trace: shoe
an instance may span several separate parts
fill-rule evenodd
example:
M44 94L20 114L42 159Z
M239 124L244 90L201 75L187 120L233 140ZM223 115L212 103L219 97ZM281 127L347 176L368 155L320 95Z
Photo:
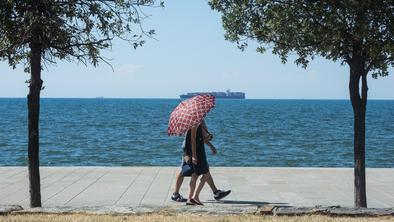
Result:
M227 196L231 193L231 190L224 191L220 190L219 190L215 193L214 194L214 199L217 200L217 201L222 199Z
M183 196L178 193L173 193L171 197L172 200L176 202L186 202L187 200L187 199L183 197Z

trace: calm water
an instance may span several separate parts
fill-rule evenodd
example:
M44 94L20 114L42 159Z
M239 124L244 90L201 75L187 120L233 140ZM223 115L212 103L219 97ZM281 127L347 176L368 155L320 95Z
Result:
M213 142L219 151L217 156L207 155L211 166L273 166L306 167L353 167L353 116L350 102L345 100L218 100L216 108L207 115L207 125L215 136ZM169 115L180 100L160 99L41 99L41 151L41 165L52 166L91 166L95 165L106 166L128 166L141 165L172 166L180 164L182 137L168 137L166 132ZM367 109L367 130L366 147L367 167L394 167L394 101L369 101ZM26 165L27 153L27 108L25 99L0 99L0 165L20 166Z

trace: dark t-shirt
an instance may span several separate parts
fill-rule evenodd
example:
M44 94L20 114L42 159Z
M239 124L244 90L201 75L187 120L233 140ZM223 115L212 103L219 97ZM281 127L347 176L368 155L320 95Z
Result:
M205 174L205 173L209 172L209 166L207 162L204 143L202 131L202 129L200 125L197 129L196 138L196 152L198 164L194 166L194 170L197 175ZM192 156L191 137L191 130L189 130L186 135L184 145L184 153L189 156Z

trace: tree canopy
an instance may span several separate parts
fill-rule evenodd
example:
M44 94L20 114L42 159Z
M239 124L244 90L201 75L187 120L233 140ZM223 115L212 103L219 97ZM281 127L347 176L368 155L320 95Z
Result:
M56 59L81 62L85 64L91 63L96 67L100 61L109 62L99 53L104 49L111 48L112 40L118 38L127 41L136 48L144 43L143 37L150 37L154 34L154 30L144 31L141 24L143 19L147 17L141 9L146 6L158 6L155 0L1 0L0 5L0 61L6 61L14 68L21 63L25 65L25 71L30 73L29 88L29 93L27 97L28 109L28 161L30 200L30 207L41 207L41 198L39 164L39 125L40 103L40 92L42 88L41 71L44 63L56 63ZM161 1L160 6L164 6Z
M100 55L100 49L106 49L111 47L111 40L118 38L129 42L136 48L144 43L143 36L152 36L155 30L144 31L141 25L142 20L147 16L142 12L142 8L146 6L160 6L153 0L37 0L2 0L0 3L0 59L8 61L9 65L13 67L22 62L26 67L25 71L29 71L29 58L30 50L29 45L32 41L33 36L37 36L42 49L42 56L43 62L53 63L58 59L65 59L69 61L77 61L85 64L91 63L95 66L101 61L108 61Z
M295 63L306 68L310 60L316 56L320 56L327 59L348 64L350 69L349 90L354 116L354 143L355 207L367 207L366 194L365 159L365 120L368 89L367 82L367 75L371 73L374 78L388 75L389 67L394 66L394 2L389 0L328 0L320 1L298 0L210 0L210 6L222 14L222 21L225 32L225 39L237 43L241 50L248 46L248 39L256 40L259 44L257 51L262 53L268 48L272 48L272 52L281 58L282 62L286 62L289 54L295 53L297 57Z
M271 47L273 53L279 55L282 61L286 63L289 53L296 53L297 57L294 63L306 67L309 61L317 55L331 60L349 63L354 56L355 50L359 51L362 60L366 62L365 71L372 73L374 77L388 75L388 67L394 65L394 1L382 0L350 0L342 1L336 0L318 1L296 0L212 0L209 3L212 8L222 13L222 20L226 39L237 43L241 49L246 47L249 39L257 40L260 45L257 51L262 52Z

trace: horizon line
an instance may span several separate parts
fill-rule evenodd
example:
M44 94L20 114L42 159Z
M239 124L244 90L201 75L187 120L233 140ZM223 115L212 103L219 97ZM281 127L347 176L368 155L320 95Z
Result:
M105 99L166 99L170 100L175 99L179 100L181 98L177 97L107 97L99 96L97 97L42 97L39 99L98 99L96 100ZM350 101L350 98L255 98L235 99L227 99L217 98L217 100L241 100L239 101L246 100L343 100ZM0 95L0 99L26 99L26 97L1 97ZM368 100L394 100L394 98L368 98Z

